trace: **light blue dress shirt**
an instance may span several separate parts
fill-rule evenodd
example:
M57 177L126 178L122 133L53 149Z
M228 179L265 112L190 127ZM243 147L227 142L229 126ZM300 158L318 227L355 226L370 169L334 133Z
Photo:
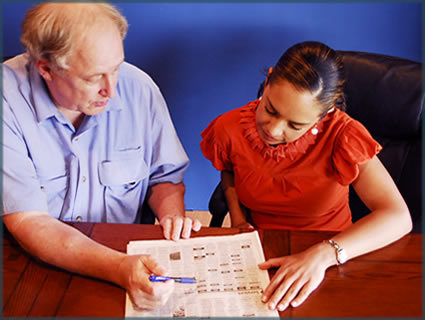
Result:
M116 96L110 100L104 112L94 116L86 116L78 130L58 111L50 98L44 82L34 66L28 63L27 55L20 55L6 62L3 66L3 214L32 210L48 211L50 215L64 221L76 221L130 223L137 221L136 216L144 200L149 187L162 182L180 183L189 164L187 156L178 138L163 97L159 89L148 75L136 67L124 62L119 69Z

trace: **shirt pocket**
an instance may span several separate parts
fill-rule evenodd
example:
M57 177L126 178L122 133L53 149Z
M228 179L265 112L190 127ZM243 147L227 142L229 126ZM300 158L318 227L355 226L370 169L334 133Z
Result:
M141 150L132 150L128 151L124 151L115 153L113 159L103 161L99 163L99 175L100 183L111 191L115 196L124 196L135 189L139 189L138 187L144 179L148 178L149 174L148 168L143 158Z

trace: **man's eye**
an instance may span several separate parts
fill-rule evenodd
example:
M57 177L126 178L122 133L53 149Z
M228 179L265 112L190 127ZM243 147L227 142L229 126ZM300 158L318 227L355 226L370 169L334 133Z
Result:
M97 75L99 76L94 76L86 79L86 81L90 83L94 83L100 81L102 77L101 75Z

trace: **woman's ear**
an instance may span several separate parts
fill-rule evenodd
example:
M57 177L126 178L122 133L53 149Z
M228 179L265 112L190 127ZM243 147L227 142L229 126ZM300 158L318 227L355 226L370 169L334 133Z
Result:
M51 69L46 59L40 59L36 61L36 67L38 71L45 81L48 81L52 79L51 73Z
M267 78L268 77L269 77L273 71L273 67L270 67L268 70Z
M273 71L273 67L270 67L268 70L266 80L265 78L264 86L266 86L268 84L270 75L271 75Z

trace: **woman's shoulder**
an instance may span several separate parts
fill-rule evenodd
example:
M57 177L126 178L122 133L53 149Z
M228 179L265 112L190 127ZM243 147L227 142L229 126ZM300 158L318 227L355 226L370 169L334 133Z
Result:
M232 109L218 116L210 123L215 125L213 126L225 128L232 131L234 130L238 130L241 126L239 125L241 120L241 113L244 113L243 112L251 109L251 102L243 106Z
M336 109L333 113L331 122L329 120L329 127L334 133L338 137L349 134L362 134L362 135L366 133L367 136L370 136L368 129L359 121L355 119L348 114L344 111Z
M224 113L217 117L217 118L221 118L226 121L239 121L241 112L242 111L249 109L251 103L247 103L249 104L232 109L231 110Z
M359 171L358 166L359 164L364 163L372 158L382 149L381 145L374 139L365 126L344 112L340 111L335 114L334 123L336 130L334 130L335 134L335 139L333 151L333 162L340 182L345 185L351 183L357 176Z
M371 135L368 129L359 121L355 119L348 114L344 111L336 109L335 114L331 123L332 130L336 135L337 138L342 136L353 135L360 137L365 137L370 140Z

